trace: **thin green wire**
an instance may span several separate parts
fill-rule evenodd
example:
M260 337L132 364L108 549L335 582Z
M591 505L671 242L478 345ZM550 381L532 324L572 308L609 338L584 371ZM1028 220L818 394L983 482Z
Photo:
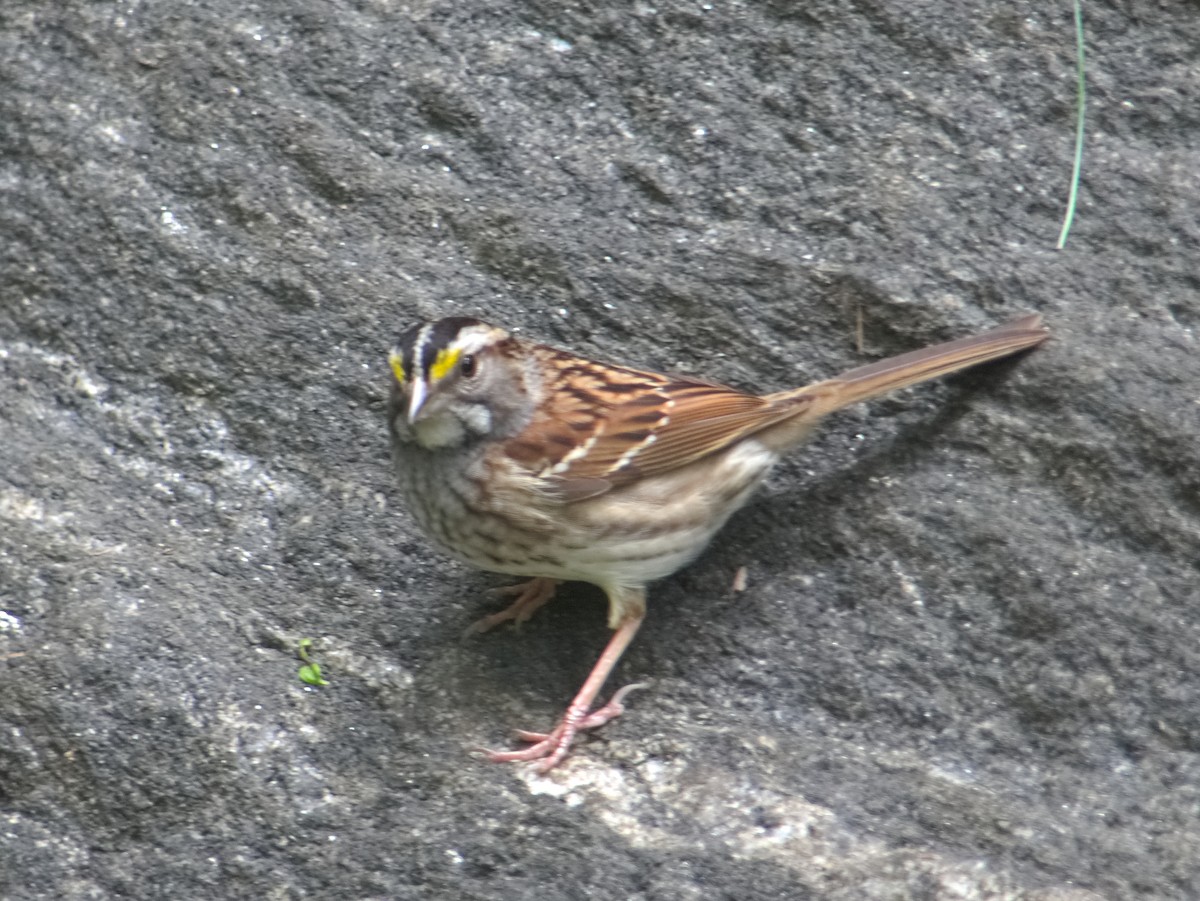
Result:
M1077 114L1074 162L1067 208L1057 243L1056 248L1063 249L1073 221L1076 206L1082 163L1086 102L1085 47L1081 4L1080 0L1073 0L1075 26L1077 43Z

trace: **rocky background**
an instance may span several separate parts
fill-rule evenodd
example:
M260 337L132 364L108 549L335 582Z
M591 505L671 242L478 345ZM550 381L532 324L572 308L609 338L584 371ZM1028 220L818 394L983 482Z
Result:
M191 898L1132 899L1200 897L1200 347L1200 106L1200 9L1192 2L1087 2L1088 132L1079 213L1065 250L1054 249L1067 197L1074 137L1075 49L1070 4L961 2L519 2L6 0L0 10L0 897L7 899ZM599 592L578 585L524 627L464 641L463 627L500 603L486 592L503 581L437 557L411 525L393 487L384 422L387 345L414 318L469 312L598 357L696 373L766 392L1029 312L1043 311L1056 337L1033 354L835 417L692 568L652 588L649 620L614 682L651 681L628 710L546 778L478 760L473 747L506 747L509 728L551 725L607 638ZM302 637L331 684L313 689L296 678Z

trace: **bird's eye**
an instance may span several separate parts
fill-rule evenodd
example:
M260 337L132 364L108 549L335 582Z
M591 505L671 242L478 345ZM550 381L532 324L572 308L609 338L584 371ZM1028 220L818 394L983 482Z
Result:
M462 377L470 379L476 374L477 368L477 362L475 356L467 354L463 356L460 363L460 372Z

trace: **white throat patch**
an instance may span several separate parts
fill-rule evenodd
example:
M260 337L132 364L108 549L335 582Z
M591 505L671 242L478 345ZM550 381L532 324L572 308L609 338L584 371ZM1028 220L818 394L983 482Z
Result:
M471 435L479 436L489 433L492 427L492 413L484 406L476 404L466 405L456 413L442 411L434 415L419 420L411 426L417 442L427 449L446 447L461 444Z

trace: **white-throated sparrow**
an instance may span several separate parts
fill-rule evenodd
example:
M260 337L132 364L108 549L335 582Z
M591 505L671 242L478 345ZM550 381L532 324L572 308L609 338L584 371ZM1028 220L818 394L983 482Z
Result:
M674 572L696 558L732 513L742 506L781 455L798 444L823 416L849 404L1034 347L1048 336L1039 316L1031 315L990 331L876 362L810 386L759 396L705 381L600 363L523 339L475 319L455 317L416 325L401 335L389 358L393 379L388 417L397 472L410 509L421 526L447 553L482 569L534 578L511 591L518 597L508 609L475 624L480 631L510 619L520 622L552 597L559 580L587 581L607 592L612 638L558 725L549 733L518 732L531 746L515 752L488 752L492 760L535 760L544 772L563 760L577 732L603 724L621 712L624 688L598 710L591 709L600 689L644 619L646 584Z

